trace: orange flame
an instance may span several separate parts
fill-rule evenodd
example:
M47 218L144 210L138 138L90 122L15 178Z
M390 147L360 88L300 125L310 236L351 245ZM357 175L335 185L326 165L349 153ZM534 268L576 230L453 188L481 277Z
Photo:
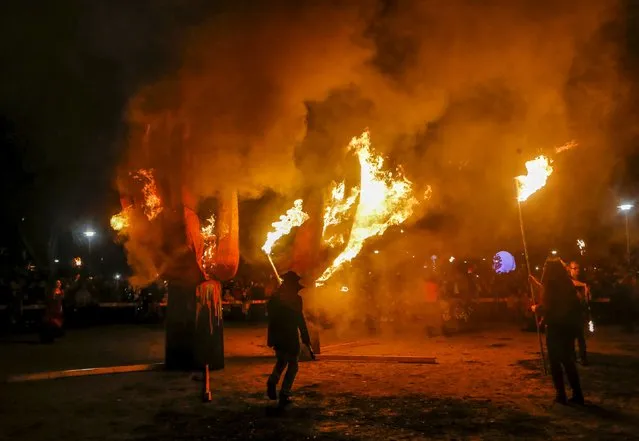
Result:
M518 196L517 198L519 202L524 202L533 194L545 186L548 178L553 173L552 161L545 156L542 155L534 159L526 162L527 175L517 176L516 179L518 191Z
M143 182L142 192L144 197L144 208L143 206L144 213L150 221L157 217L163 211L162 202L159 196L154 176L153 175L154 169L141 169L134 175L134 179Z
M202 267L205 271L211 269L215 264L215 259L217 248L217 236L215 233L215 216L213 214L201 228L201 233L204 244L204 248L201 259Z
M112 229L117 232L125 232L130 225L131 207L127 207L119 213L112 216L110 220L110 224Z
M413 195L412 183L404 177L401 169L397 169L395 173L383 169L384 159L379 155L374 155L370 143L370 135L367 129L362 135L353 138L349 144L349 150L355 151L358 157L361 169L359 201L348 242L344 250L335 258L333 262L316 281L316 286L322 286L338 269L358 255L367 239L374 236L382 235L389 226L401 224L413 213L413 209L419 202Z
M294 200L294 206L286 212L286 215L281 215L279 221L272 223L274 230L268 233L267 237L262 249L266 254L270 255L274 244L282 237L290 233L292 228L300 226L309 219L308 214L303 211L303 199Z
M73 260L73 262L74 266L79 267L83 266L82 265L82 259L79 257L75 257Z
M340 224L345 218L359 195L359 187L353 187L348 198L345 199L345 182L338 183L333 182L333 187L331 191L331 199L325 209L323 221L323 227L322 236L325 244L331 247L344 244L345 240L343 234L339 233L332 234L327 236L327 230L332 226Z

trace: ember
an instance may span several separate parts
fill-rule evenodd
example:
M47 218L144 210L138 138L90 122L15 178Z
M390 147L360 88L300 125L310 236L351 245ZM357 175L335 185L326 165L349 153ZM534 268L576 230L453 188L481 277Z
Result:
M142 191L144 198L144 207L143 205L144 214L147 216L148 220L153 220L163 211L162 202L159 196L155 180L153 173L154 169L141 169L134 175L134 179L143 183Z
M202 267L205 271L212 268L214 266L217 247L217 237L215 233L215 218L212 214L206 221L206 222L201 228L201 233L204 244L204 248L201 260Z
M361 170L359 202L347 245L343 251L335 258L333 262L316 281L316 286L322 286L338 269L358 255L367 239L374 236L382 235L389 226L402 224L413 212L414 207L418 204L418 200L413 196L412 183L404 177L401 168L394 173L383 169L384 159L380 156L373 153L370 143L370 135L367 129L362 135L353 138L349 144L349 150L355 151L359 159Z

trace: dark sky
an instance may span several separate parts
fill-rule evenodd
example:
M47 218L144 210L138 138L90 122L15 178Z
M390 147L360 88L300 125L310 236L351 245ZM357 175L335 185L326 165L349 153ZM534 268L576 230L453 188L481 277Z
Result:
M25 217L24 227L37 249L47 245L51 225L79 225L86 219L103 223L117 206L117 195L114 190L114 169L123 157L128 135L125 111L129 101L144 86L179 71L182 61L182 46L193 28L215 12L207 0L62 0L55 2L40 2L36 8L27 2L10 0L3 2L0 17L0 53L3 59L0 74L0 129L3 214L11 223ZM399 67L416 61L405 54L416 48L409 36L377 38L377 44L387 49L374 62L390 76L402 76ZM638 156L633 154L633 134L619 141L627 145L616 159L615 178L610 184L615 196L632 195L636 187ZM637 1L624 2L623 22L628 22L628 32L611 38L624 41L621 68L632 77L636 69L637 25ZM450 109L439 122L467 117L468 112ZM238 10L250 8L251 2L236 2ZM638 111L636 103L623 110L628 114ZM635 94L636 85L630 81L628 93ZM482 108L481 112L494 112L495 108ZM390 6L384 14L393 14ZM598 64L595 56L590 64Z

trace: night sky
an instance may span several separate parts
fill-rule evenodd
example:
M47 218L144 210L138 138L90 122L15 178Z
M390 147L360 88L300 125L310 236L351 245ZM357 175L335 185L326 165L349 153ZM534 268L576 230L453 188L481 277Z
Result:
M167 78L187 83L190 71L211 69L197 57L189 59L191 47L204 52L212 65L225 63L216 59L216 53L235 54L233 47L207 43L211 41L239 41L255 53L218 70L211 78L229 77L237 66L260 71L268 57L257 43L249 42L251 33L236 23L249 16L252 24L280 20L275 28L282 29L307 6L318 2L253 2L218 3L199 0L91 0L63 0L33 7L26 2L4 1L0 18L0 51L3 60L0 76L0 160L5 241L12 239L17 228L37 255L49 247L52 231L81 230L87 223L108 232L108 217L119 209L115 185L116 169L135 146L131 139L130 103L145 88ZM486 144L476 125L512 127L512 119L528 118L521 110L526 99L504 84L485 82L470 93L450 90L449 106L418 122L421 128L394 133L378 121L393 108L387 102L383 112L369 77L360 83L356 74L344 84L330 83L321 90L299 94L298 104L323 115L314 132L293 140L291 149L278 156L298 165L318 143L341 146L364 123L362 115L369 115L372 128L393 141L385 152L401 163L408 156L407 173L418 182L420 174L429 174L428 182L441 190L417 226L436 235L439 228L449 234L451 225L468 230L464 217L479 204L498 204L504 198L477 200L470 189L495 183L485 177L494 172L510 177L513 162L529 160L537 147L534 137L503 153L506 166L494 158L505 141L492 148ZM615 48L615 70L620 77L599 87L596 67L606 63L597 44L574 59L565 97L574 123L570 130L577 134L593 129L592 113L596 111L583 104L613 90L606 101L616 103L606 113L609 123L598 118L607 146L589 146L589 140L578 139L585 147L567 153L565 161L574 164L587 159L555 184L561 199L548 204L543 201L531 202L531 218L549 209L580 221L557 226L558 236L575 228L588 237L615 235L615 215L598 215L602 211L612 211L620 199L635 196L639 182L639 159L636 130L633 126L638 111L636 93L639 2L620 2L620 9L589 39ZM446 76L419 66L428 59L424 47L438 44L443 34L412 31L401 21L401 2L394 1L362 2L362 9L371 10L360 37L369 41L375 54L362 65L401 89L415 79L415 72L427 72L435 83ZM245 117L259 127L247 142L270 130L271 121L263 118L249 99L244 107L211 109L193 126L207 128L206 119L232 122ZM563 11L551 2L523 2L519 2L541 21ZM237 90L250 88L253 96L272 86L275 92L286 92L274 82L255 83L250 75L243 75ZM469 120L474 122L477 146L465 150L442 146L458 144L455 133L469 133ZM290 103L283 99L263 111L277 114ZM341 16L340 2L325 2L332 15ZM246 198L261 198L266 188L247 190ZM285 36L269 42L275 58ZM280 55L283 72L299 68ZM272 190L287 197L291 190L278 183ZM487 236L491 220L487 216L478 235ZM186 97L212 91L183 88ZM187 102L186 112L201 108L201 103ZM599 171L595 165L605 156L605 168ZM429 22L414 24L416 29L428 28ZM244 158L255 158L254 154L248 146ZM579 7L580 3L567 1L558 4ZM227 99L216 90L209 96ZM226 145L215 154L228 154ZM306 47L301 42L289 52ZM426 159L433 169L420 166ZM456 158L468 156L467 165ZM195 37L208 44L193 44ZM283 74L273 69L273 77Z

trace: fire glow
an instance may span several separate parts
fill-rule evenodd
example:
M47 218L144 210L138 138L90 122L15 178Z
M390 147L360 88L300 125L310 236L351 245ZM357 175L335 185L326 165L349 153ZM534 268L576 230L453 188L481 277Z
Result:
M550 165L552 161L545 156L542 155L534 159L526 162L527 175L517 176L516 178L518 193L518 202L525 202L530 196L545 186L549 177L553 171L553 167Z
M201 261L202 267L205 271L211 269L214 265L217 248L217 237L215 233L215 218L212 214L201 227L201 234L204 246Z
M127 208L116 214L111 217L110 221L110 225L113 230L117 232L124 232L130 225L130 217L131 207L127 207Z
M300 226L309 219L308 214L303 211L303 200L300 199L295 200L292 208L287 211L285 215L281 215L279 221L272 223L273 231L267 233L267 237L262 249L267 255L270 255L273 247L278 240L291 232L292 228Z
M148 219L150 221L157 217L163 210L162 202L158 194L157 187L153 173L154 169L139 169L133 178L143 183L142 191L144 198L144 204L143 209L144 213Z
M414 207L419 203L413 194L412 183L404 177L400 168L394 173L383 169L384 161L382 156L374 154L371 145L369 132L367 130L358 137L354 137L349 144L349 150L356 153L361 167L359 201L347 245L332 263L316 281L316 286L321 286L338 270L346 263L351 261L358 255L367 239L374 236L382 235L389 226L398 225L404 222L413 212Z
M331 198L330 203L326 206L324 214L322 235L325 244L331 247L344 244L345 240L344 235L340 233L332 234L327 236L327 228L337 225L344 221L348 213L359 195L359 187L356 186L351 189L349 197L345 199L345 183L343 180L340 184L333 182L333 187L331 191Z

